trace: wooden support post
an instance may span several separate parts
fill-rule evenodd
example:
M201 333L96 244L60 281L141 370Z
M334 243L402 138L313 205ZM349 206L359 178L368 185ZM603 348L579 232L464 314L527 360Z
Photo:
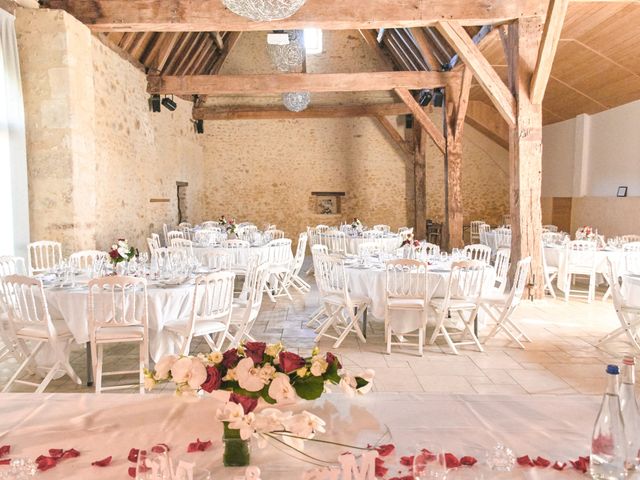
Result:
M536 66L544 19L540 17L532 17L515 22L509 26L507 40L509 51L508 59L513 92L517 99L516 124L510 127L510 176L511 180L510 197L510 209L512 224L511 268L510 277L513 278L517 261L528 256L532 256L530 284L530 294L535 298L542 298L544 294L544 286L541 253L542 218L541 213L542 123L542 106L531 102L531 82Z
M415 216L414 237L419 240L426 239L427 196L426 185L426 177L427 133L418 125L414 125L414 188Z

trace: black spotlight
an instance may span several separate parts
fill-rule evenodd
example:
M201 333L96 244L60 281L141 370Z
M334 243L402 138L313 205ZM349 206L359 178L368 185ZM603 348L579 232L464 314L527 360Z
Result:
M410 129L413 128L413 115L409 114L408 113L405 117L405 127L406 129Z
M160 112L161 110L161 100L160 95L154 94L149 97L149 107L150 111L155 112Z
M433 98L433 105L436 107L443 107L444 101L444 93L441 89L437 89L434 91Z
M195 130L197 134L203 134L204 132L204 121L201 119L194 121Z
M424 107L428 105L431 101L433 97L433 92L430 90L422 90L420 93L418 101L420 105Z
M168 97L166 97L162 99L162 105L170 111L175 111L177 107L177 103L171 98L171 99Z

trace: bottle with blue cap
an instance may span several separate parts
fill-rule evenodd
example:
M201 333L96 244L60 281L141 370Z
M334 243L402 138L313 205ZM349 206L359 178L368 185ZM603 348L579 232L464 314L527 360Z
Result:
M612 480L625 479L627 475L625 465L627 446L623 419L620 406L618 378L620 373L617 365L608 365L606 371L608 378L607 388L594 427L592 438L590 461L590 473L593 479L602 480Z

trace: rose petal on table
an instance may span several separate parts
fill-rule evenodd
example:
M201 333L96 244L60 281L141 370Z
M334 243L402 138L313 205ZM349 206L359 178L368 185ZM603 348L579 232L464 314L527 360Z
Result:
M91 465L94 466L104 467L108 466L111 462L112 458L112 456L111 456L106 457L106 458L92 462Z
M564 470L567 464L566 463L562 463L558 461L557 461L553 464L552 468L560 471Z
M0 447L0 457L2 457L9 454L11 449L10 445L4 445Z
M57 462L57 459L48 456L40 455L40 456L36 458L37 469L43 471L45 471L56 466Z
M65 459L70 458L74 458L80 456L80 452L76 450L75 451L74 447L63 452L61 458Z
M590 457L588 456L581 456L578 458L588 465L589 463L590 465Z
M57 459L61 458L64 452L64 450L62 449L49 449L49 456L53 458Z
M580 457L575 461L570 461L570 462L575 469L581 471L582 473L586 473L587 469L588 463L585 459L585 457Z
M5 459L1 459L0 461L0 465L9 465L11 461L11 459L9 458Z
M395 445L391 444L385 444L377 447L376 450L377 451L379 456L381 457L385 457L391 454L395 449Z
M159 443L159 444L154 445L151 450L154 453L163 453L171 451L169 450L171 449L167 445L163 443ZM136 456L137 458L137 453Z
M538 456L533 462L536 466L545 468L548 467L551 463L550 461L542 457Z
M525 456L518 457L517 460L516 460L519 465L524 466L534 466L534 464L533 462L528 455L523 455Z
M139 449L133 448L131 448L127 458L128 458L129 461L134 463L137 462L138 459Z
M210 441L200 441L199 438L194 442L188 444L187 452L192 453L192 452L203 451L207 450L211 445L213 443Z
M404 456L400 458L400 464L406 466L412 466L414 462L414 456Z
M136 467L129 467L128 470L128 474L131 478L135 478L136 476Z
M444 454L446 467L449 468L456 468L460 466L461 465L459 459L453 454L448 452Z
M436 455L432 453L432 452L425 448L424 447L421 451L424 461L432 461L436 460Z
M476 463L477 463L477 459L475 457L471 456L464 456L460 459L460 463L461 465L472 466Z
M378 477L382 477L386 475L388 471L388 470L389 469L384 466L385 462L381 458L377 457L375 459L375 476Z
M411 475L405 475L407 476L397 477L393 477L388 480L416 480L414 479L416 478Z

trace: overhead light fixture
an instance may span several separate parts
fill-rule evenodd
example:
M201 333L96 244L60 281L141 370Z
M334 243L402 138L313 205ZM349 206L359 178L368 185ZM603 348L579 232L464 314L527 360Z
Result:
M203 134L204 132L204 121L201 119L197 120L196 120L192 123L194 123L195 132L198 134Z
M278 71L290 73L300 73L305 59L304 34L302 30L289 30L289 31L270 33L267 37L267 50L273 63Z
M162 105L170 111L175 111L177 107L177 103L171 98L170 98L166 96L162 99Z
M431 101L433 97L433 92L430 90L422 90L420 93L418 103L422 106L424 107L428 105Z
M161 110L161 100L160 95L154 94L149 97L149 107L150 111L155 112L160 112Z
M444 92L440 89L436 89L435 91L434 89L433 100L433 105L436 107L443 107L444 101Z
M310 93L305 91L306 92L293 92L283 93L282 98L283 104L287 110L294 112L300 112L306 109L310 103L311 97Z
M306 0L221 0L225 7L235 14L249 19L255 21L268 21L279 20L290 17L298 11L304 4Z
M412 129L413 127L414 122L414 118L412 114L407 114L405 117L405 129Z

